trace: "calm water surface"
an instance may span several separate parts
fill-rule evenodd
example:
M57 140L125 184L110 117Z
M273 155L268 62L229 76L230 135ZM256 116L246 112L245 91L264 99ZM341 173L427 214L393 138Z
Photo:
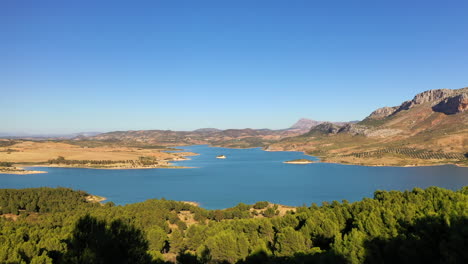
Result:
M259 148L249 149L232 149L203 146L189 146L182 149L202 154L189 160L175 163L181 166L197 167L189 169L105 170L69 168L33 168L49 172L45 174L19 175L0 174L0 188L19 188L48 186L52 187L61 186L84 190L90 193L106 197L117 204L140 202L152 198L163 198L175 200L197 201L205 208L210 209L231 207L240 202L251 203L264 200L287 205L309 205L314 202L319 204L323 201L342 200L356 201L366 197L371 197L376 189L391 190L409 190L415 187L437 186L455 190L468 184L468 168L451 166L413 167L404 168L392 167L372 167L319 163L300 165L281 163L284 161L302 158L315 159L298 152L266 152ZM227 159L216 159L216 155L226 155Z

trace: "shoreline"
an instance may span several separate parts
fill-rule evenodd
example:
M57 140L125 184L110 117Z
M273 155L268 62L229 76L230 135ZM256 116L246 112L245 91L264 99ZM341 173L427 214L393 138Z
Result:
M263 148L262 149L263 151L274 152L300 152L305 155L317 158L318 160L313 163L327 163L331 164L350 165L358 166L375 167L421 167L438 166L451 165L464 168L468 168L468 163L467 165L455 163L442 163L436 164L432 163L424 164L410 164L406 165L384 164L376 164L354 163L347 162L331 161L327 161L323 159L327 157L319 156L315 156L311 154L306 153L305 151L297 150L271 150L267 149L269 147ZM303 164L307 164L305 163L300 163ZM287 162L282 162L285 163Z
M320 163L338 164L343 165L361 166L370 167L396 167L400 168L421 167L426 167L441 166L450 165L458 167L467 168L468 168L468 165L459 164L455 163L442 163L436 164L432 163L424 164L412 164L402 165L382 164L374 164L354 163L345 162L333 161L325 161L317 157L318 158Z
M324 163L346 165L373 167L402 167L400 168L439 166L452 165L464 168L468 168L468 165L453 163L442 163L436 164L432 163L412 164L401 165L393 164L376 164L356 163L340 161L327 161L325 156L314 156L303 151L297 150L272 150L267 147L251 147L247 148L231 148L234 149L248 149L259 148L264 151L273 152L300 152L305 155L317 158L317 161L305 162L284 161L283 164L288 164L305 165L315 163ZM7 171L0 171L0 174L14 174L18 175L39 174L47 173L47 171L40 171L23 169L27 167L73 168L95 169L112 170L122 170L145 169L190 169L198 167L174 166L175 165L149 167L145 166L129 167L122 166L110 167L105 167L79 166L69 165L47 164L18 164L18 170ZM191 154L183 157L183 158L170 161L168 163L181 161L190 160L189 156L196 156L201 155L198 153L185 152ZM228 148L230 147L214 146L208 144L207 147L213 147ZM181 153L185 153L183 149Z
M7 171L0 170L0 174L7 174L20 175L37 174L43 174L48 172L46 171L42 171L30 170L26 170L21 167L17 167L20 169L16 170L5 170Z
M40 165L32 165L24 166L23 164L23 167L35 167L56 168L74 168L93 169L114 170L121 170L142 169L184 169L195 168L197 167L176 166L164 166L146 167L142 166L138 167L98 167L84 166L64 165L59 165L55 164L47 165L42 164Z
M316 163L316 161L305 159L297 159L295 160L285 161L282 163L289 164L295 164L304 165L309 164Z

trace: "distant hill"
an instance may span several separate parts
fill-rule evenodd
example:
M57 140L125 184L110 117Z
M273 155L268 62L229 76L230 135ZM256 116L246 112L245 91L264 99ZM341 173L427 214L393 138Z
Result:
M201 128L199 129L193 130L193 132L206 133L210 133L222 131L220 129L214 128Z
M288 129L293 130L295 130L305 133L307 132L314 127L323 123L327 123L329 121L318 121L310 119L305 118L301 118L294 124ZM339 125L343 125L349 123L355 123L360 121L351 121L349 122L331 122L332 124Z
M0 133L0 138L15 139L31 139L38 140L59 139L69 139L79 137L90 137L95 136L101 134L101 132L78 132L80 133L60 134L45 133L43 134L37 134L15 133Z
M119 141L123 143L135 143L152 145L171 146L201 144L210 144L215 146L234 147L238 148L249 147L263 147L277 140L287 137L300 135L300 133L296 131L261 129L232 129L222 130L209 128L207 129L199 129L192 131L151 130L125 131L119 131L104 133L90 137L83 137L77 138L74 140L108 141Z
M325 161L358 163L374 165L392 164L407 165L451 163L468 163L465 156L468 155L468 87L459 89L442 89L426 91L418 94L412 99L404 102L398 106L378 108L361 122L341 124L323 122L311 128L309 132L299 136L284 139L269 146L270 150L299 150L322 156Z
M318 121L310 119L305 118L301 118L294 124L289 128L292 129L309 130L312 128L324 122L322 121Z

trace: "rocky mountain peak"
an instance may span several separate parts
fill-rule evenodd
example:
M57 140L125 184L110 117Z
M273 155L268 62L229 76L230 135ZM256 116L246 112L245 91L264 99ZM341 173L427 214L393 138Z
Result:
M304 118L299 119L294 125L289 128L291 129L310 130L311 128L323 123L322 121L318 121L310 119Z
M416 104L422 104L424 103L437 101L445 98L453 94L456 91L449 89L437 89L433 90L430 90L417 94L412 101Z

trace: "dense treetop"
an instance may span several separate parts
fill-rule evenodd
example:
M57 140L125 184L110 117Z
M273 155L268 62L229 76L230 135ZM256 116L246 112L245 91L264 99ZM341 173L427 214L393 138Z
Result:
M87 193L63 188L43 188L16 190L8 189L0 190L0 209L3 215L0 219L0 263L161 263L165 261L184 263L416 263L468 263L468 252L464 250L468 240L468 186L456 191L433 187L424 190L417 188L410 191L376 191L373 198L366 198L358 202L325 202L320 206L313 204L309 207L300 207L281 216L276 215L274 206L265 202L250 205L242 204L226 210L206 210L186 203L164 200L153 200L117 207L111 202L101 205L86 201Z

